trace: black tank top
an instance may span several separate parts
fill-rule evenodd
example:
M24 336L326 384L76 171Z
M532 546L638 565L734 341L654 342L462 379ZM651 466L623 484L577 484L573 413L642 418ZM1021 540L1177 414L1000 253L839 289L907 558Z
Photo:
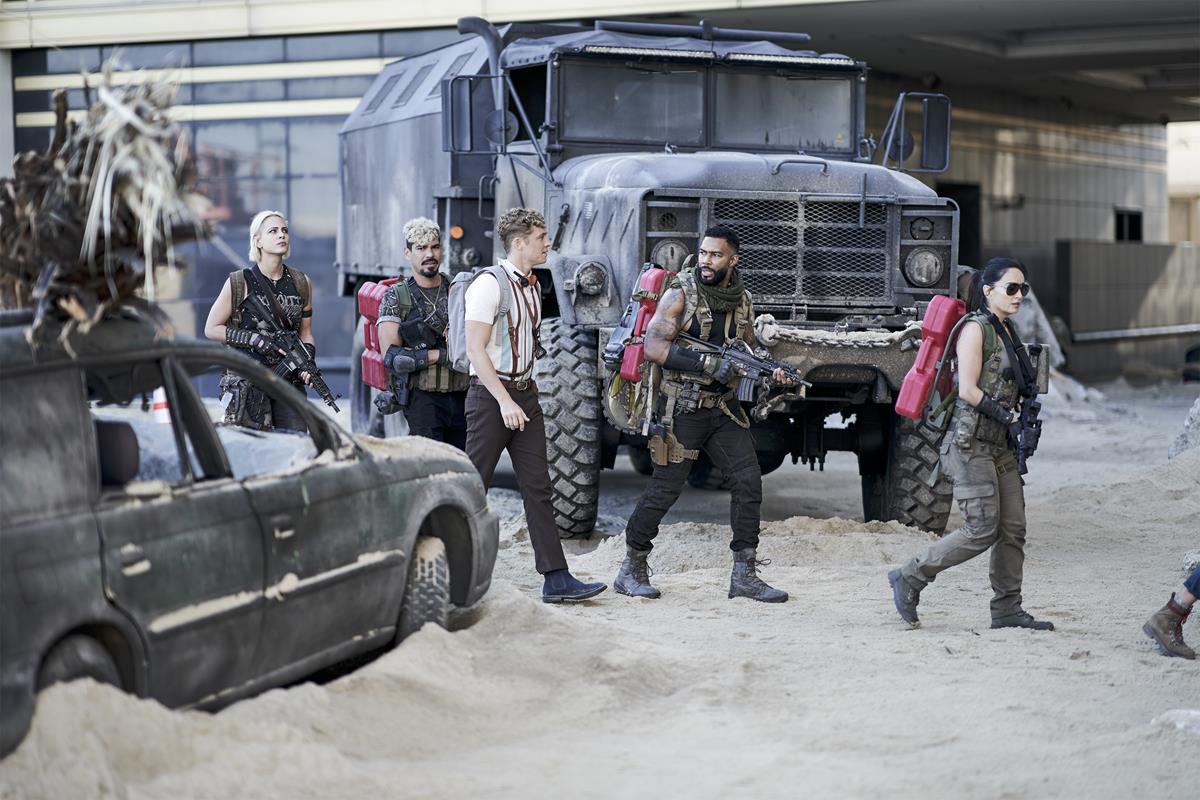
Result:
M258 285L264 285L266 289L273 292L285 314L284 324L290 331L298 331L303 310L303 301L298 289L292 279L291 272L285 268L279 281L273 281L265 275L259 276ZM267 313L272 311L271 301L264 292L257 289L255 281L251 278L246 281L247 297L243 299L239 307L241 315L239 328L267 334L274 326L269 324L259 325L265 320L256 305L250 301L250 294L256 294ZM244 353L269 366L275 366L280 360L279 355L261 356L250 349Z

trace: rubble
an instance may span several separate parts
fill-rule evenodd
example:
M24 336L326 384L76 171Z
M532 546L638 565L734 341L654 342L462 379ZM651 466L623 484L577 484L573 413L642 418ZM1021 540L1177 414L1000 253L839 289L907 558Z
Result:
M1179 433L1170 446L1168 453L1168 458L1174 458L1186 450L1200 446L1200 396L1192 406Z

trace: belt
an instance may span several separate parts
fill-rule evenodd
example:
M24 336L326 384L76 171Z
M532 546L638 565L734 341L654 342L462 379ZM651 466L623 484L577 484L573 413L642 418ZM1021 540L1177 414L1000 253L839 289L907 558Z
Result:
M501 385L508 389L512 389L518 391L536 390L536 384L532 379L510 380L500 378ZM482 385L482 381L476 376L471 376L471 386Z

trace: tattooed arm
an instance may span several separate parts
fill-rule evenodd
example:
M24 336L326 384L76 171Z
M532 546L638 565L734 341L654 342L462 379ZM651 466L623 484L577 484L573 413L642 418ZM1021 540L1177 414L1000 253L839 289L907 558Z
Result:
M645 336L645 356L650 361L661 364L667 359L672 345L679 332L685 306L683 290L677 288L671 288L663 295L647 328Z

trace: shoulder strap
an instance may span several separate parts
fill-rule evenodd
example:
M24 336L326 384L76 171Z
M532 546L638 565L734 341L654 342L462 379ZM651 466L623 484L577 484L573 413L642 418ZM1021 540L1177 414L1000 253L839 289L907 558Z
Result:
M285 270L289 273L302 301L301 308L304 309L308 307L311 299L310 294L310 284L306 274L299 270L285 265Z
M481 271L492 274L500 288L497 315L505 315L508 319L508 323L510 330L515 326L510 312L514 301L514 295L515 289L506 269L498 264L486 268Z
M229 275L231 289L231 304L232 310L230 320L234 327L240 327L241 319L241 311L240 306L246 296L247 290L244 269L233 270Z
M678 286L684 294L685 302L684 312L680 324L680 329L686 331L697 311L698 305L698 295L694 275L689 271L682 271L676 275L676 281ZM703 331L702 339L707 332Z
M749 292L743 292L741 299L738 306L735 311L735 338L744 340L747 327L753 323L753 306L751 297Z
M398 308L398 316L402 319L406 319L414 306L411 290L407 281L412 278L405 280L399 280L390 287L396 299Z

